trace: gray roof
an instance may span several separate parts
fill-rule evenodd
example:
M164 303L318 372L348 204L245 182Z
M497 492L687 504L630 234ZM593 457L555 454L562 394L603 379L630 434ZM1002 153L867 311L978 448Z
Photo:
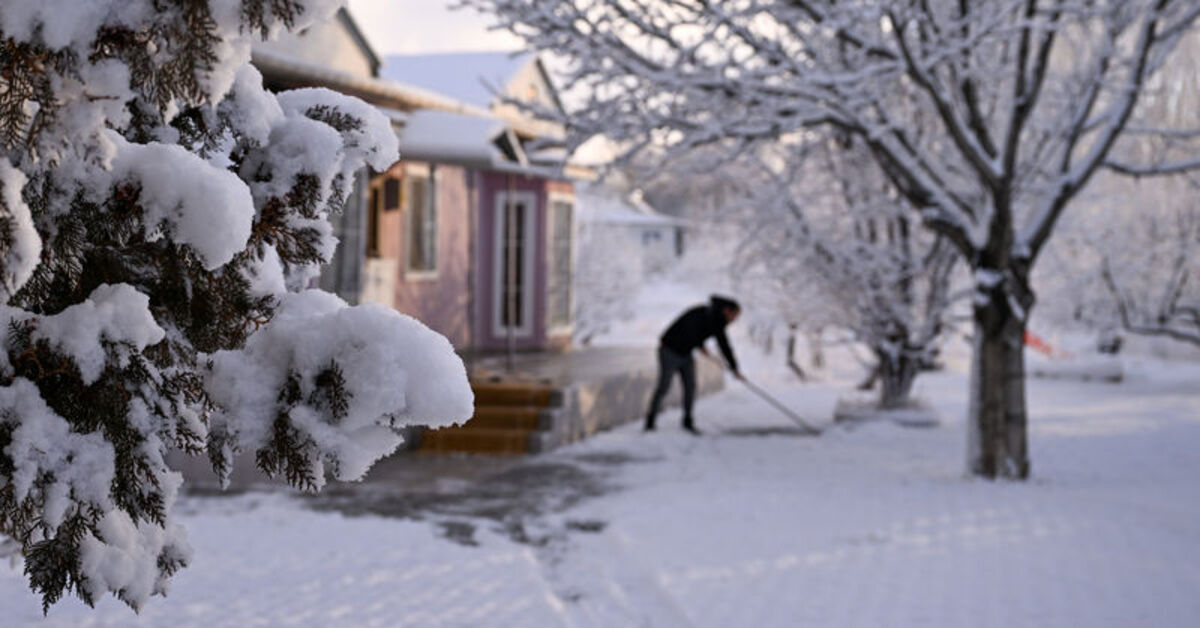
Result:
M527 64L536 62L536 55L530 52L472 52L411 55L389 55L385 57L380 77L425 89L479 108L488 109L498 100L494 91L501 92L507 85Z

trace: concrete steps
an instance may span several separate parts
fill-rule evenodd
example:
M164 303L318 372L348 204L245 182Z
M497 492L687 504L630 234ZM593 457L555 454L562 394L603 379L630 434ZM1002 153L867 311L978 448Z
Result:
M535 382L505 381L472 381L472 388L475 394L475 412L473 417L461 426L423 431L417 450L426 453L464 453L514 455L536 453L544 448L544 435L550 431L562 402L562 394L547 385Z

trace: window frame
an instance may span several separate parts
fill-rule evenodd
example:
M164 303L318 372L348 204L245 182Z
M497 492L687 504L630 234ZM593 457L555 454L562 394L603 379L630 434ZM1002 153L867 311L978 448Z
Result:
M535 249L537 245L536 231L538 210L538 193L526 190L515 190L510 194L514 204L523 204L525 208L523 212L521 255L518 262L521 266L522 283L519 287L521 304L521 318L519 324L512 327L514 338L528 338L533 336L535 312L534 294L536 289ZM504 272L505 235L504 226L507 219L507 208L510 195L509 191L496 191L494 198L492 281L492 331L495 338L507 337L509 326L504 324Z
M440 266L438 241L440 229L439 208L437 201L437 185L436 168L431 165L409 165L405 167L402 191L401 207L404 212L404 260L405 278L413 280L427 280L437 278ZM424 205L420 216L421 222L420 229L416 222L417 216L412 203L417 196L413 189L417 181L422 181L424 185ZM413 249L418 237L422 239L426 248L425 259L428 265L414 266Z

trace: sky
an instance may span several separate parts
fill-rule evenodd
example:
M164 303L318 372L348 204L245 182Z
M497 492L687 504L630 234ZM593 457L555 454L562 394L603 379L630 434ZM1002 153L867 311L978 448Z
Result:
M506 32L488 31L486 17L469 10L449 10L450 0L349 0L348 7L355 20L378 54L503 50L513 50L521 47L521 42Z

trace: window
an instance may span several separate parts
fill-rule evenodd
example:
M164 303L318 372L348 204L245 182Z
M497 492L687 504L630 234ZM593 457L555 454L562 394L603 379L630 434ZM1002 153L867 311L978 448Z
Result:
M407 174L406 179L406 192L404 202L407 215L407 271L419 273L431 273L437 271L437 211L435 179L435 173L432 167L427 175Z
M389 211L399 209L401 200L400 197L400 181L394 177L390 177L385 180L383 197L384 199L383 208Z
M533 239L536 232L537 196L532 191L508 192L500 191L495 195L493 267L493 332L500 338L510 333L515 337L528 337L533 333L534 289L534 252L537 243Z
M573 209L572 203L564 200L552 200L549 206L549 227L548 232L550 240L547 250L549 257L548 262L547 295L548 319L551 327L564 327L571 323L571 301Z
M378 187L372 185L370 189L367 213L367 232L366 253L368 257L380 257L380 197Z
M526 246L527 206L521 201L507 204L501 216L503 223L503 247L501 253L501 270L502 284L500 298L502 305L501 326L519 328L524 327L525 317L525 300L522 296L525 290L526 276L526 265L524 261L527 254Z

